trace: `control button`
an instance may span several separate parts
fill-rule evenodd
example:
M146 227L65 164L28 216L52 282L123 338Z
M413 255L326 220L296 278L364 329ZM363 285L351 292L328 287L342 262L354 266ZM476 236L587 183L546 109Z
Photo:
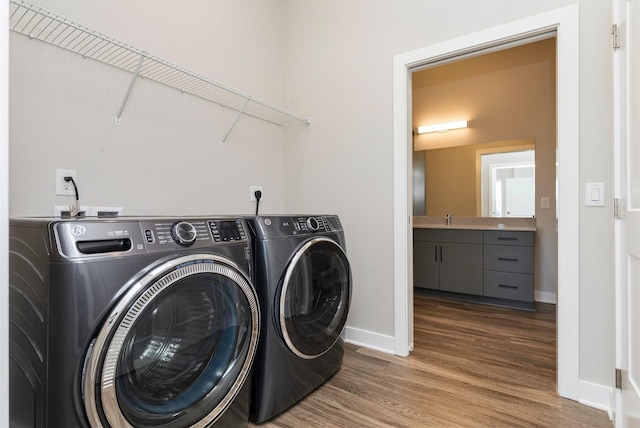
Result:
M145 234L145 238L148 243L154 243L155 239L154 238L153 232L149 229L145 229L144 234Z
M306 223L308 227L311 231L318 231L320 227L320 223L318 221L315 217L311 217L307 219Z
M192 245L195 241L197 236L197 232L195 228L191 223L185 222L178 222L173 225L171 231L171 236L174 241L180 245L184 246L188 246Z

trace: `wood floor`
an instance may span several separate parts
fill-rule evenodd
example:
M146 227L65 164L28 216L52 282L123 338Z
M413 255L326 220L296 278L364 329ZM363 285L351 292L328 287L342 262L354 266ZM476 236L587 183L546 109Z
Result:
M577 427L613 427L606 413L559 397L556 392L556 340L555 305L538 304L536 313L415 296L415 349L410 357L403 358L347 344L342 370L313 393L288 411L259 426L300 428L323 427Z

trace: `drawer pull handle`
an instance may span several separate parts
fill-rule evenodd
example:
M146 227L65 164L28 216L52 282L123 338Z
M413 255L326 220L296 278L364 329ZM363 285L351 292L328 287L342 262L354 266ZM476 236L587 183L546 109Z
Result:
M518 262L518 258L510 258L498 257L499 262L500 261L517 262Z
M498 240L503 240L516 241L519 239L516 237L497 237Z
M500 288L517 289L520 287L512 285L498 284L499 289Z

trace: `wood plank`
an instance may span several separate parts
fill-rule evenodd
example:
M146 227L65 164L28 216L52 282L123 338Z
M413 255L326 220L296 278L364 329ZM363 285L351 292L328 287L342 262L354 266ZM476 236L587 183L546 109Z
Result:
M260 426L278 428L325 427L613 427L606 413L557 396L556 388L556 314L554 305L536 304L536 311L532 312L415 296L414 351L407 359L348 344L342 369L322 386L289 410Z

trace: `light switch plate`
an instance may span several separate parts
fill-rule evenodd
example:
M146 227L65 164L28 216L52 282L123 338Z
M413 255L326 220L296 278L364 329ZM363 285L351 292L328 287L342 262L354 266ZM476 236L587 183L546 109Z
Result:
M550 207L550 201L549 197L541 197L541 209L549 209Z
M605 206L605 183L586 183L585 198L585 206Z

